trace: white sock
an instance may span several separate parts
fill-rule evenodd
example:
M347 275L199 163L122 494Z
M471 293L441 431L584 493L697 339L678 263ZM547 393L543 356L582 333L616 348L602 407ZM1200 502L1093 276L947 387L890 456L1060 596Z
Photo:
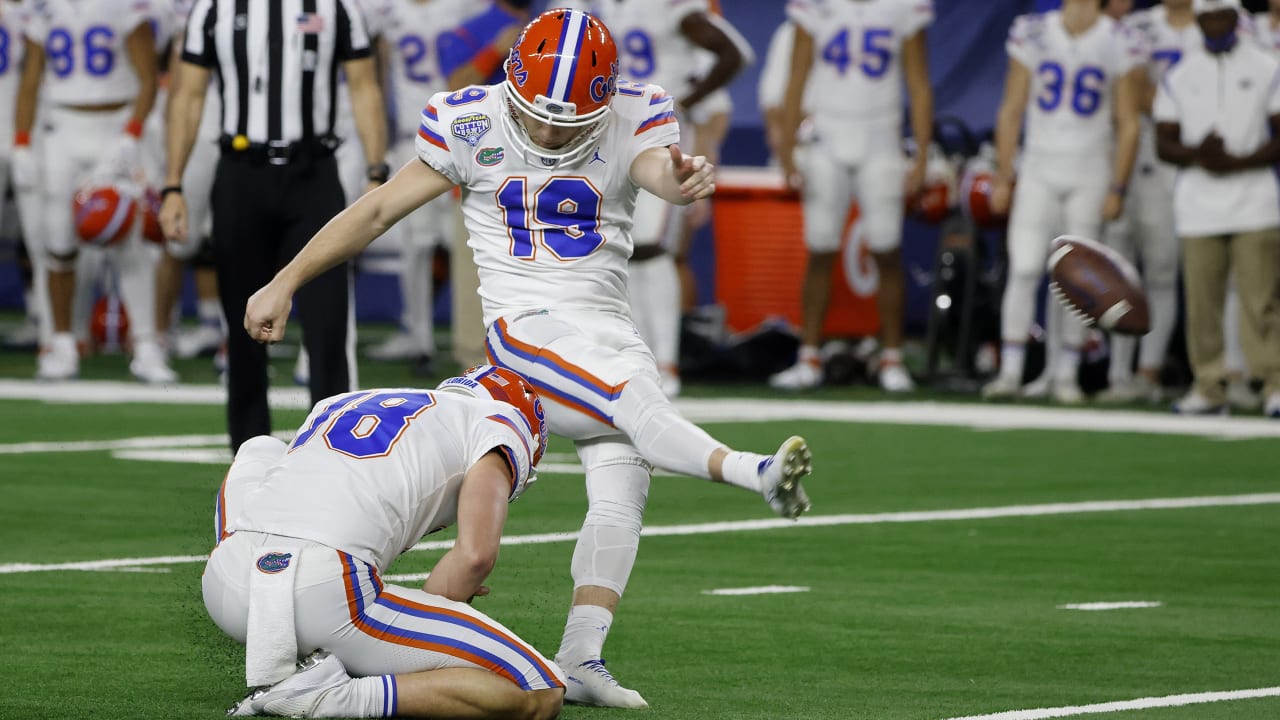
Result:
M1058 362L1054 368L1053 379L1072 383L1077 382L1077 378L1081 355L1080 349L1064 346L1058 353Z
M569 612L561 645L556 657L563 658L567 661L597 659L601 657L602 649L613 620L613 613L603 607L594 605L573 605Z
M382 675L360 678L353 678L348 682L326 691L310 717L360 718L391 717L396 712L397 698L395 675Z
M1010 377L1015 377L1020 381L1022 376L1025 359L1025 344L1006 341L1002 343L999 373L1003 376Z
M771 457L756 453L737 451L730 451L724 460L722 467L722 476L726 483L757 493L761 493L760 473L761 467Z
M822 361L820 350L817 346L807 345L801 345L798 351L798 362L806 362L815 365L820 366Z
M197 302L197 314L200 324L215 327L220 327L223 317L220 301L216 298L200 298Z

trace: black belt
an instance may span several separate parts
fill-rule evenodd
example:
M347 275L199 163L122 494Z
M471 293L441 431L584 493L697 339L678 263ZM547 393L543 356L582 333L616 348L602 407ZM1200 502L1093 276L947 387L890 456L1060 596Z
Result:
M218 141L224 157L244 159L253 162L275 165L286 165L294 161L315 159L332 156L340 141L335 137L320 139L310 139L291 142L271 141L264 143L251 142L243 136L222 135Z

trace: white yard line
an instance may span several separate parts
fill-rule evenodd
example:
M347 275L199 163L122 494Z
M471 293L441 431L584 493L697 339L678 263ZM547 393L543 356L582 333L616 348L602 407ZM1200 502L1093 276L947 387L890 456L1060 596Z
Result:
M1006 711L997 713L949 718L945 720L1045 720L1086 715L1158 708L1177 707L1189 705L1280 696L1280 687L1261 688L1229 691L1193 693L1108 702L1087 705Z
M1086 432L1122 432L1197 436L1234 439L1280 438L1280 422L1260 417L1179 416L1157 413L995 404L972 404L925 402L835 402L792 398L762 399L729 398L679 399L675 405L694 422L822 421L945 426L1006 430L1062 430ZM0 380L0 399L18 399L54 403L98 404L147 403L225 405L225 390L219 385L179 385L155 387L126 382L84 381L65 383L39 383L15 380ZM310 409L310 402L303 388L274 388L268 397L273 408Z
M945 510L835 515L804 517L794 521L780 518L664 526L647 526L642 531L642 536L677 536L794 528L990 519L1127 511L1177 509L1280 504L1280 493L1257 494L1040 504ZM0 574L69 570L96 571L135 567L203 562L207 555L189 555L99 560L48 564L26 563L0 564ZM577 541L578 531L504 536L502 545L529 545ZM453 546L452 539L417 543L411 551L445 550Z
M810 588L806 586L791 586L770 585L766 586L735 588L724 588L701 591L703 595L724 596L738 596L768 594L779 594L809 592Z
M1142 609L1162 607L1163 603L1158 601L1117 601L1113 602L1096 602L1063 604L1056 607L1060 609L1086 611L1103 611L1121 609Z

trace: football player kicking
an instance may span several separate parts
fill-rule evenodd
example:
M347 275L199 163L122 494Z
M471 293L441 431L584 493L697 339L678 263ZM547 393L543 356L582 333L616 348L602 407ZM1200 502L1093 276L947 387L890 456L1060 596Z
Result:
M385 185L366 195L334 219L248 303L244 327L257 341L276 342L282 337L294 292L312 277L357 253L409 212L458 185L479 276L490 361L525 376L547 402L547 420L551 431L573 440L586 471L588 510L572 559L573 599L557 660L568 676L566 700L579 703L634 708L648 705L637 692L620 687L601 661L601 649L635 560L652 466L726 483L761 494L777 514L794 519L810 507L799 480L810 471L810 452L802 437L788 438L773 456L731 450L682 417L663 394L654 357L636 332L629 313L626 287L632 216L638 188L682 206L714 193L713 168L704 158L683 156L675 142L679 132L671 98L660 88L617 81L616 46L607 28L587 12L559 9L545 12L527 25L508 56L505 82L434 95L423 112L417 140L418 154Z
M289 446L270 436L253 437L242 445L219 493L215 514L215 546L201 580L206 609L219 628L246 647L246 682L261 686L227 712L232 716L475 718L550 719L561 711L564 674L511 631L467 604L475 596L489 593L484 583L496 560L508 506L535 480L534 468L546 447L547 431L539 396L520 376L504 369L482 365L441 383L437 390L375 389L336 395L317 404ZM431 571L421 590L383 583L380 573L424 535L457 524L457 540Z
M1024 391L1021 386L1027 337L1035 311L1035 294L1044 272L1050 241L1058 233L1100 238L1103 223L1120 217L1140 131L1139 100L1145 56L1140 43L1100 9L1097 0L1066 0L1060 10L1016 17L1005 46L1010 59L996 129L998 172L992 191L992 210L1003 214L1012 205L1008 234L1008 272L1001 313L1003 343L999 374L982 390L985 399L1011 399ZM1047 357L1054 400L1068 405L1083 402L1077 376L1085 330L1083 324L1066 314L1059 303L1047 304L1050 336L1061 322L1062 348L1056 357ZM1014 190L1014 160L1025 114L1026 122L1023 155Z

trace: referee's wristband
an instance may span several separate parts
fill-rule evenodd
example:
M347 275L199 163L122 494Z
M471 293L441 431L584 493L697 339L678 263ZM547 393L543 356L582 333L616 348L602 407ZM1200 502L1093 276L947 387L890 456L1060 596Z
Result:
M174 193L181 194L183 190L181 185L170 185L162 188L159 193L161 200Z

